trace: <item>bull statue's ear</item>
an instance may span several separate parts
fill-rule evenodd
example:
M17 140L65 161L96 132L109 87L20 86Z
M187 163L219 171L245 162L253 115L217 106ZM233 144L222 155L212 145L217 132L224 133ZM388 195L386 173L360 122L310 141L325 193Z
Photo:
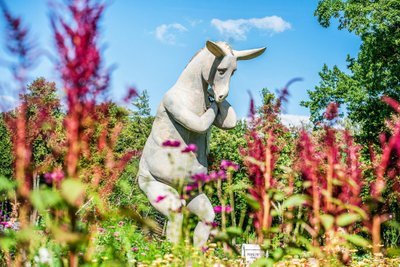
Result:
M216 43L211 41L207 41L206 44L207 49L216 57L222 57L226 55L222 48Z
M249 50L233 51L234 56L236 56L237 60L247 60L255 58L263 54L266 49L266 47L262 47L264 48L251 49Z

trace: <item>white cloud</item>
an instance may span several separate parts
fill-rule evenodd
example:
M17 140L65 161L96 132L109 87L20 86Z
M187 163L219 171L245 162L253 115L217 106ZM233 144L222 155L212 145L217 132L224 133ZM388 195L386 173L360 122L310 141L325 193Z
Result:
M0 102L4 102L3 101L8 103L9 105L10 103L13 104L17 102L17 101L14 97L7 95L0 95Z
M11 96L7 95L0 95L0 112L2 112L10 110L16 106L18 102L17 99Z
M182 24L177 23L173 23L171 24L163 24L157 27L155 31L155 37L160 41L167 44L175 45L176 43L176 37L177 33L180 33L188 31Z
M188 19L188 21L191 27L195 27L203 22L203 20L199 19Z
M297 115L291 114L281 114L280 116L283 124L288 127L292 126L296 127L300 127L304 125L310 124L310 120L308 116Z
M219 32L219 33L235 40L244 40L247 38L246 34L253 28L274 33L279 33L291 28L291 24L287 22L278 16L267 16L263 18L240 19L232 20L226 20L212 19L211 23Z

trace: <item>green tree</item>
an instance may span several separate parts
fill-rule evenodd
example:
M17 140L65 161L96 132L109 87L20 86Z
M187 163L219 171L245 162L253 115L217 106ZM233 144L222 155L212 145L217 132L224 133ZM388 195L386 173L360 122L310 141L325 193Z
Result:
M60 164L61 160L55 158L53 152L58 149L59 151L63 140L63 129L62 124L63 114L61 110L61 104L56 92L55 82L48 82L43 78L38 78L29 85L25 94L20 95L20 105L15 110L7 112L3 114L5 124L9 132L12 133L16 131L18 122L21 118L17 116L17 110L24 106L26 127L25 146L32 154L29 169L33 180L36 184L39 175L52 169L55 165ZM11 139L13 144L17 144L17 134L12 134Z
M362 38L359 54L356 58L347 57L348 69L346 73L335 66L331 69L325 65L320 73L321 81L314 91L309 91L310 101L305 101L301 104L310 109L312 121L317 122L323 120L323 111L330 102L336 102L345 106L349 119L360 127L359 138L363 141L377 140L378 134L384 130L384 119L393 114L393 110L380 100L384 94L400 101L400 0L377 0L373 1L347 0L321 0L315 12L319 22L324 27L329 27L333 18L337 18L339 22L339 29L346 29Z

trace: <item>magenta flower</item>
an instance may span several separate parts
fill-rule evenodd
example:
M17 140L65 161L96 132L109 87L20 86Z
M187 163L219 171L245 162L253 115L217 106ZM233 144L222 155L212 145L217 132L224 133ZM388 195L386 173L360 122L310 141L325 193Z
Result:
M229 205L224 207L222 206L215 206L214 209L215 213L220 213L224 211L224 212L229 213L233 210L232 209Z
M12 223L10 222L0 222L0 225L4 225L2 226L7 229L7 228L11 228L12 227Z
M210 179L210 177L205 173L198 173L196 174L191 177L194 181L198 182L200 181L204 182L208 182Z
M178 140L167 140L163 142L162 145L162 146L167 147L179 147L181 144L182 143Z
M223 209L222 208L221 206L215 206L214 208L214 212L219 213L221 213Z
M105 231L105 229L100 227L97 228L97 229L99 233L104 233Z
M134 251L138 251L140 249L136 247L132 247L131 250Z
M214 181L217 180L221 179L222 180L226 179L226 175L224 171L222 170L217 171L219 172L213 171L209 174L209 179Z
M185 153L193 152L193 153L197 151L197 146L194 144L189 144L180 152Z
M163 196L159 195L159 197L158 195L155 201L155 203L158 203L165 199L167 196Z
M220 168L224 170L231 170L238 171L240 166L237 164L231 161L227 160L222 160L221 163Z
M56 170L56 171L49 173L45 173L44 176L46 183L50 184L54 182L57 183L61 182L64 178L64 173L60 170Z
M198 188L198 184L196 183L192 183L194 184L189 184L186 186L185 187L185 191L188 192L192 191Z

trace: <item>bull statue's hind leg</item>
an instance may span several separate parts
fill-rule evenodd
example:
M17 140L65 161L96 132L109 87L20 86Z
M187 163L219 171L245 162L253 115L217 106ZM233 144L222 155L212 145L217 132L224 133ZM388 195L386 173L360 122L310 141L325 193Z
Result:
M211 223L215 220L215 215L212 204L206 195L202 193L189 202L187 206L190 211L191 212L199 217L200 220L195 229L193 235L193 239L194 246L199 247L203 247L207 241L210 234L211 228Z
M167 185L156 180L150 176L139 176L138 179L139 186L146 195L152 205L160 212L168 218L167 229L166 235L169 241L176 244L180 242L181 239L183 215L179 212L176 212L185 204L184 201L180 199L178 192L173 188Z

